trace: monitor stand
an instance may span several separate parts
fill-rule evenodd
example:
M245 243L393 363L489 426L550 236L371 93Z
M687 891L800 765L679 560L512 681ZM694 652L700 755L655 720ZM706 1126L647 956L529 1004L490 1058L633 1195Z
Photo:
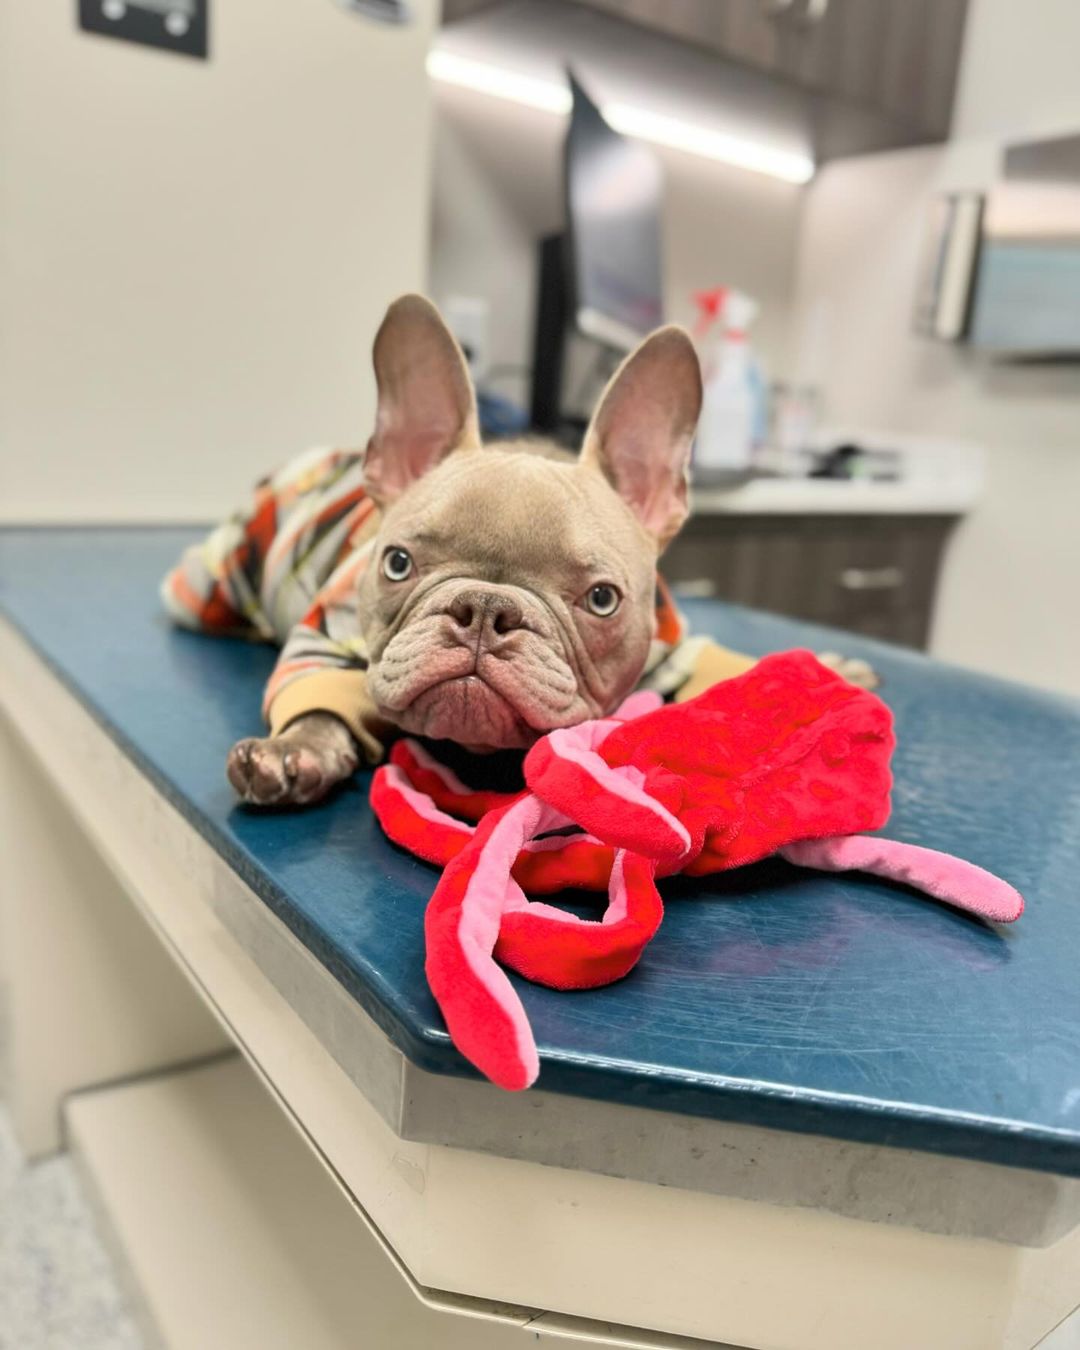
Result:
M559 439L563 420L563 377L571 312L569 272L566 263L566 237L561 232L539 240L530 419L531 428L534 432Z
M589 377L595 380L598 391L624 355L623 350L591 335L577 332L565 234L554 234L538 241L538 264L531 392L530 430L576 451L580 448L588 422L584 409L575 406L574 386L578 399ZM581 355L581 341L595 353L583 373L574 369Z

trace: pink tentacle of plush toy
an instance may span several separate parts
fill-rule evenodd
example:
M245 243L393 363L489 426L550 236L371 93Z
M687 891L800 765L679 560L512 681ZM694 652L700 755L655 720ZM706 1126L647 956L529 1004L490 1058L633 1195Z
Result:
M900 841L862 836L849 836L831 839L805 841L785 846L778 850L780 856L799 866L820 871L859 871L908 885L934 898L993 922L1010 923L1019 918L1023 908L1023 899L1011 885L982 868L943 852Z
M658 928L663 914L656 876L726 870L775 853L800 866L826 871L858 870L903 883L994 922L1017 919L1024 903L1013 887L981 868L928 848L860 833L884 825L889 809L892 715L877 697L847 684L805 651L766 658L745 675L723 682L686 704L662 706L656 694L634 694L613 716L548 733L525 759L526 790L516 794L474 792L410 740L400 742L372 782L372 807L393 841L445 869L426 914L427 977L456 1047L490 1079L509 1090L528 1087L539 1073L539 1057L524 1008L500 963L539 983L562 989L596 987L628 975ZM553 905L528 901L525 891L549 893L571 886L608 890L607 906L599 920L585 920Z

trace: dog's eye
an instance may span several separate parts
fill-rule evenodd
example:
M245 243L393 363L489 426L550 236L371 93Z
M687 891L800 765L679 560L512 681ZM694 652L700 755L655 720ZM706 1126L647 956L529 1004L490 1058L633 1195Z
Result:
M385 551L382 562L382 570L385 577L394 582L401 582L408 578L413 569L413 560L408 551L399 547L391 547Z
M586 605L590 612L599 617L606 618L614 614L619 607L621 596L618 590L610 584L602 583L592 587L586 595Z

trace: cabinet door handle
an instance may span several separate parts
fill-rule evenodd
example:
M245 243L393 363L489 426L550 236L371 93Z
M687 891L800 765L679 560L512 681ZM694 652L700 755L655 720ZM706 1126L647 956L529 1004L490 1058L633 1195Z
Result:
M820 23L824 18L828 10L829 0L800 0L797 6L795 0L762 0L762 6L767 17L772 20L793 19L802 24L810 26Z
M340 6L355 15L369 18L379 22L390 24L406 24L412 20L408 5L401 0L336 0Z
M717 594L717 586L713 580L706 578L688 578L688 579L672 583L672 589L679 598L714 598Z
M903 570L896 566L885 566L876 568L849 567L842 570L839 576L839 583L845 590L860 591L896 589L903 585L905 578Z

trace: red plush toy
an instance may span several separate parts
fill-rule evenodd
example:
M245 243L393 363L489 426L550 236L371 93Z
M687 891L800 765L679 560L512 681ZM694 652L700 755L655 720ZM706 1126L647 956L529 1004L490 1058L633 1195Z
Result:
M981 868L929 849L860 834L883 826L889 814L892 715L878 697L852 686L804 651L768 657L742 676L719 683L691 702L663 706L653 693L634 694L613 717L550 732L531 749L524 762L526 790L515 795L472 791L411 740L400 741L372 781L371 804L391 840L445 869L426 912L427 975L456 1047L488 1077L507 1089L527 1088L538 1076L538 1055L523 1005L495 959L533 980L557 988L586 988L612 982L630 971L659 926L663 910L655 878L680 873L699 875L740 866L776 853L799 865L824 870L860 870L905 882L941 900L999 922L1018 919L1024 903L1015 889ZM549 904L528 901L525 892L551 893L569 887L608 890L608 906L600 921L586 921Z

